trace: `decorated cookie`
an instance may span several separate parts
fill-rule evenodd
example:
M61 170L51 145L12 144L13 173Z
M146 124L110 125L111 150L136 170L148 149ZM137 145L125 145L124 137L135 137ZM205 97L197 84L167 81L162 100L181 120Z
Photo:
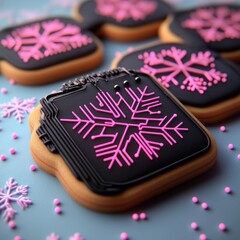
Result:
M214 164L216 153L216 145L214 139L202 125L182 106L178 100L174 97L152 77L144 73L118 68L109 71L82 77L71 82L64 84L59 92L49 95L41 100L41 104L31 113L29 122L32 133L30 146L33 157L40 167L49 173L56 176L71 196L80 203L87 207L95 210L108 212L123 211L143 202L160 193L206 171Z
M172 8L165 2L158 0L91 0L87 0L79 4L74 10L73 16L80 21L83 29L87 29L96 32L100 35L113 40L126 41L133 41L145 39L157 35L158 28L161 23L166 17L166 16L172 12Z
M162 41L169 42L184 42L191 43L197 45L204 45L212 50L222 54L226 58L239 62L240 62L240 5L224 5L220 4L222 5L217 5L201 7L185 11L177 12L173 15L168 17L164 23L160 27L160 36Z
M0 69L3 75L10 79L14 79L17 83L29 85L33 85L44 84L58 80L96 68L101 63L103 55L102 45L98 39L92 34L86 31L82 31L78 22L69 18L58 17L54 18L49 18L12 27L10 27L0 31Z
M236 113L240 112L240 71L238 66L222 58L217 53L202 47L196 47L188 44L168 43L164 44L156 43L155 44L144 46L134 51L121 56L114 60L113 64L113 68L119 66L132 68L151 75L155 77L162 85L170 90L198 119L204 123L213 123L224 119Z

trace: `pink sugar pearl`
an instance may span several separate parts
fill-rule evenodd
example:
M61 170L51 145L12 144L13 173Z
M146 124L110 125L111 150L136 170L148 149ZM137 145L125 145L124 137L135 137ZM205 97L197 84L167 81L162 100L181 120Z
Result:
M232 144L228 144L228 148L231 150L234 150L234 145Z
M15 240L21 240L23 239L19 236L15 236L14 239Z
M138 221L139 219L139 215L137 213L133 213L132 215L132 219L135 221Z
M201 205L204 210L207 210L209 208L207 203L205 202L204 201Z
M11 229L14 229L16 226L14 221L9 221L8 224Z
M224 193L230 194L232 192L230 187L225 187L224 191L226 192Z
M2 154L1 156L0 154L0 158L3 162L4 161L7 159L6 155Z
M61 207L57 206L55 209L55 213L57 214L61 214L62 212Z
M37 167L33 164L31 165L30 166L30 170L34 172L37 171Z
M1 88L1 93L6 94L8 93L8 90L5 88Z
M237 158L240 160L240 154L238 154Z
M145 220L147 219L147 217L146 213L142 212L141 214L140 212L140 219Z
M17 133L12 133L12 137L13 139L17 139L18 137Z
M197 230L198 228L198 224L196 222L192 222L191 224L191 228L194 230Z
M221 132L225 132L226 131L226 127L224 126L220 126L220 130Z
M16 154L16 150L14 148L10 148L9 151L12 155Z
M57 198L56 197L53 201L53 203L57 206L61 204L60 200Z
M128 234L126 232L122 232L120 235L120 239L123 240L128 240Z
M220 223L218 226L219 230L224 231L228 230L227 229L226 225L224 223Z
M207 238L206 234L200 234L199 239L202 240L207 240Z
M10 79L10 84L13 85L15 84L15 80L14 79Z
M192 202L194 203L198 203L199 201L199 199L195 196L193 197L192 198Z

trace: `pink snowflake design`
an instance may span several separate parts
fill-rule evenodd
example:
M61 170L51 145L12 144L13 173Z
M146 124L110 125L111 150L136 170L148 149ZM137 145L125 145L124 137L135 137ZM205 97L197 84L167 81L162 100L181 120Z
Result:
M207 42L221 41L225 39L240 39L240 11L235 9L231 9L225 5L220 7L212 8L202 8L192 12L189 19L185 20L182 24L182 27L196 30L201 37Z
M157 2L153 1L141 0L96 0L96 10L99 15L112 18L119 22L121 22L127 19L132 19L136 21L145 19L145 18L156 10L158 5Z
M0 109L2 109L2 111L1 113L4 118L8 117L15 116L15 120L16 119L20 122L18 123L22 123L23 117L24 119L24 114L26 114L30 113L33 109L36 102L36 100L33 96L33 98L23 100L15 97L16 98L13 98L11 102L2 104L0 104Z
M189 60L186 60L187 50L179 49L175 47L171 47L170 49L166 50L164 49L157 53L153 51L144 53L139 55L138 58L143 61L144 65L141 67L140 71L155 76L161 84L162 84L167 88L169 88L171 84L175 86L180 86L180 89L189 91L194 92L196 91L200 94L204 94L208 88L221 82L224 83L227 81L227 74L216 70L215 67L215 60L210 51L200 52L190 54ZM184 75L184 80L180 83L178 79L178 75Z
M96 97L98 104L94 105L91 101L90 105L79 106L79 113L72 111L73 118L64 119L60 119L61 122L74 123L72 130L77 132L84 140L88 137L93 141L103 140L102 142L94 145L95 152L98 159L103 158L104 162L108 163L108 169L111 169L115 164L120 167L124 166L129 166L134 163L134 159L139 158L142 151L150 161L158 157L158 151L165 146L162 140L171 146L177 143L176 137L183 138L181 132L188 131L188 128L182 127L183 122L176 123L178 117L176 113L171 116L162 116L161 112L159 108L162 104L160 101L160 96L155 94L155 92L148 91L148 87L146 85L142 90L138 87L136 91L129 87L124 89L128 97L127 101L120 92L116 92L118 100L116 100L107 92L98 92ZM128 149L131 144L138 146L134 154ZM130 117L122 110L122 105L125 105L129 114L130 111ZM152 137L157 138L157 140L152 140Z
M5 47L9 49L13 49L24 62L28 62L32 58L37 60L57 54L63 53L78 48L91 44L93 40L87 36L81 33L80 27L70 24L66 24L62 22L58 19L48 21L29 25L19 28L11 32L11 34L7 35L6 38L1 40L1 44Z
M11 204L12 202L16 202L20 207L21 209L25 209L31 205L31 200L27 197L26 196L28 193L28 186L21 186L23 185L18 186L18 183L12 178L10 178L6 183L5 187L6 191L6 194L1 188L0 191L0 212L3 211L3 217L6 222L10 222L9 221L14 219L16 213L17 213L13 208Z

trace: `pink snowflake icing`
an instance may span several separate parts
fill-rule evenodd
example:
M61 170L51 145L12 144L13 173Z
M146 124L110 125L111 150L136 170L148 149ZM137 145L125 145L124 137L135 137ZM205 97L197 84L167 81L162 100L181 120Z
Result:
M15 116L15 120L16 118L21 124L24 117L24 114L26 114L30 113L33 109L36 102L36 100L34 97L30 99L26 99L24 100L14 97L11 102L2 104L0 104L0 109L2 109L2 111L1 113L4 118L8 117Z
M93 42L92 38L91 38L81 33L80 27L70 24L66 24L62 22L58 19L54 19L45 22L28 25L17 29L12 31L11 34L7 35L6 38L1 40L1 44L5 47L9 49L13 49L23 61L23 62L27 62L31 59L39 60L43 58L62 53L69 51L73 49L80 48L89 44Z
M81 138L99 142L94 145L96 157L100 159L103 158L104 162L108 163L108 169L111 169L115 165L120 167L133 165L135 159L139 158L141 153L145 154L150 161L159 157L159 151L166 144L171 146L177 143L177 138L184 138L181 132L188 131L188 128L182 127L183 122L178 121L177 113L170 116L162 116L161 112L159 108L162 104L160 101L160 96L148 90L146 85L142 90L138 87L136 92L131 87L125 88L128 100L119 92L115 92L118 100L116 100L107 92L99 92L96 97L98 104L89 103L89 105L79 106L79 112L72 111L72 118L61 118L60 121L73 124L72 130L76 132L83 137ZM129 145L137 146L134 151L129 149ZM126 114L130 112L130 117ZM122 108L123 104L126 108ZM101 144L98 140L102 140Z
M121 22L128 19L132 19L136 21L145 19L148 15L152 14L157 8L158 4L154 1L140 0L96 0L96 10L99 15L113 18L114 19L119 22Z
M145 52L137 57L143 61L144 65L139 70L143 72L155 76L161 84L168 88L172 85L178 86L183 90L187 90L193 92L197 92L200 94L204 94L208 88L221 82L225 83L227 80L227 74L216 70L215 67L215 60L209 51L193 53L190 55L189 59L186 59L187 55L187 50L179 49L175 47L171 47L171 49L166 50L164 49L157 53L153 51L149 52ZM184 77L183 81L178 80L180 75L183 75Z
M190 14L190 18L181 23L184 28L193 29L197 31L200 36L207 42L221 41L225 39L240 39L240 11L235 9L231 9L226 6L224 6L213 8L202 8L195 11Z
M30 198L26 197L28 193L28 186L21 186L23 185L18 186L18 183L12 178L10 178L6 183L5 187L6 191L6 194L1 188L0 191L0 212L3 211L3 217L6 222L10 222L9 221L14 219L16 213L17 213L12 206L12 203L16 202L19 206L21 209L25 209L30 206L32 202L31 202Z

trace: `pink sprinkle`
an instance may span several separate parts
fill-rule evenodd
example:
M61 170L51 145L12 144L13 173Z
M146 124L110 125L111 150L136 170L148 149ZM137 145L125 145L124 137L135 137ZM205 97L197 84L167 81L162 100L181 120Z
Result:
M139 215L137 213L133 213L132 215L132 219L135 221L138 221L139 219Z
M218 226L219 230L224 231L228 230L227 229L226 225L224 223L220 223Z
M194 203L198 203L199 201L199 199L195 196L193 197L192 198L192 202Z
M53 203L57 206L61 204L60 200L56 198L53 200Z
M207 240L207 236L204 234L200 234L199 239L202 240Z
M198 228L198 224L196 222L192 222L191 224L191 228L194 230L197 230Z
M209 208L207 203L205 202L204 201L201 205L203 209L207 210Z
M228 147L230 150L234 150L234 145L233 144L229 144Z
M142 212L141 214L140 212L140 219L145 220L147 219L147 217L146 213Z
M1 156L0 154L0 158L3 162L4 161L8 158L3 154Z
M13 155L16 154L16 150L14 148L10 148L9 152Z
M15 84L15 80L14 79L10 79L10 84L13 85Z
M231 188L229 187L225 187L225 190L224 188L225 193L230 194L231 192Z
M128 234L126 232L122 232L120 235L120 239L123 240L128 240Z
M55 213L60 214L62 213L61 207L57 206L55 209Z
M6 94L8 92L6 88L1 88L1 92L4 94Z
M15 236L14 239L15 240L21 240L23 239L19 236Z
M31 166L30 164L30 170L34 172L38 169L37 168L33 163Z
M12 137L13 139L17 139L18 137L17 133L12 133Z
M240 160L240 154L238 154L237 158Z
M224 126L220 126L220 130L221 132L225 132L226 131L226 127Z
M14 229L16 226L14 221L9 221L9 223L8 224L11 229Z

